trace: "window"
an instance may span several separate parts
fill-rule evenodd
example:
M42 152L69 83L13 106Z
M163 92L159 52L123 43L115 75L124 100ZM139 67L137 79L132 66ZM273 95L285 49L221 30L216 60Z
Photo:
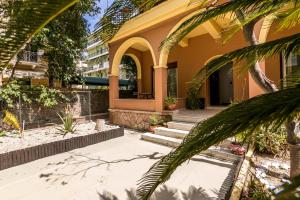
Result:
M282 71L281 75L283 79L287 78L288 77L290 78L296 75L298 76L300 72L300 54L291 54L286 60L283 54L282 57ZM286 86L286 83L285 84Z
M169 96L176 97L177 99L178 95L178 91L177 93L178 88L177 75L177 63L172 63L168 64L168 79L167 83L168 81L167 88L167 95Z
M282 57L283 63L283 77L289 76L296 72L300 69L300 55L296 54L291 54L288 58L286 61L283 55Z

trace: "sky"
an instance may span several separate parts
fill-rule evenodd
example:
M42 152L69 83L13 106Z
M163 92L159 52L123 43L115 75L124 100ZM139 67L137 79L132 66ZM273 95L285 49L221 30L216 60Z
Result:
M88 20L89 24L89 28L91 32L92 30L93 32L95 24L97 23L102 16L104 12L104 11L107 7L111 5L114 0L100 0L100 4L99 4L101 8L101 13L97 16L92 17L90 16L86 16L84 17Z

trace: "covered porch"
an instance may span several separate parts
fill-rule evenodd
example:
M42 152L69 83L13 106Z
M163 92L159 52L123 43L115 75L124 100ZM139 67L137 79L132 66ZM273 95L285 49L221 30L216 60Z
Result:
M185 109L186 105L186 100L188 95L189 85L193 78L206 63L212 59L238 48L247 45L243 39L242 33L238 33L233 41L225 45L221 43L223 30L231 24L232 15L227 15L222 18L211 20L198 27L183 38L171 51L165 48L161 48L161 43L170 35L186 20L198 12L197 5L191 4L187 1L175 0L176 6L168 1L160 5L156 6L152 12L146 12L124 24L109 44L110 60L110 74L109 78L110 86L110 118L112 123L123 125L120 121L127 117L126 121L134 121L134 124L144 123L146 129L149 124L149 116L156 115L165 116L169 116L174 113L166 110L165 109L164 101L165 97L171 96L177 99L177 109ZM225 106L235 101L247 99L262 92L252 79L248 72L238 76L238 64L231 62L228 66L214 74L211 77L203 86L199 92L199 98L204 99L206 107L215 106ZM124 98L120 92L119 80L122 75L122 60L125 56L129 57L134 61L136 68L136 90L133 98Z

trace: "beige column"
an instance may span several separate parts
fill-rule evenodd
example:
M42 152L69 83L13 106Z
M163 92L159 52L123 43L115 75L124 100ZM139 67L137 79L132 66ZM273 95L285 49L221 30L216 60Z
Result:
M114 99L119 99L119 77L114 75L110 75L109 78L109 108L112 109L114 108Z
M167 67L162 67L158 66L154 68L155 72L155 98L156 112L162 112L164 109L164 99L167 95Z

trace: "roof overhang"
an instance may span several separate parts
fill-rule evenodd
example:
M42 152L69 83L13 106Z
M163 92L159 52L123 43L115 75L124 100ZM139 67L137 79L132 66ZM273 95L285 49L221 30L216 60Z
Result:
M110 43L111 43L129 36L133 34L151 27L162 22L173 18L184 13L188 12L193 10L201 5L201 1L181 0L168 0L164 2L155 7L148 11L132 19L125 23L117 33L110 41Z

